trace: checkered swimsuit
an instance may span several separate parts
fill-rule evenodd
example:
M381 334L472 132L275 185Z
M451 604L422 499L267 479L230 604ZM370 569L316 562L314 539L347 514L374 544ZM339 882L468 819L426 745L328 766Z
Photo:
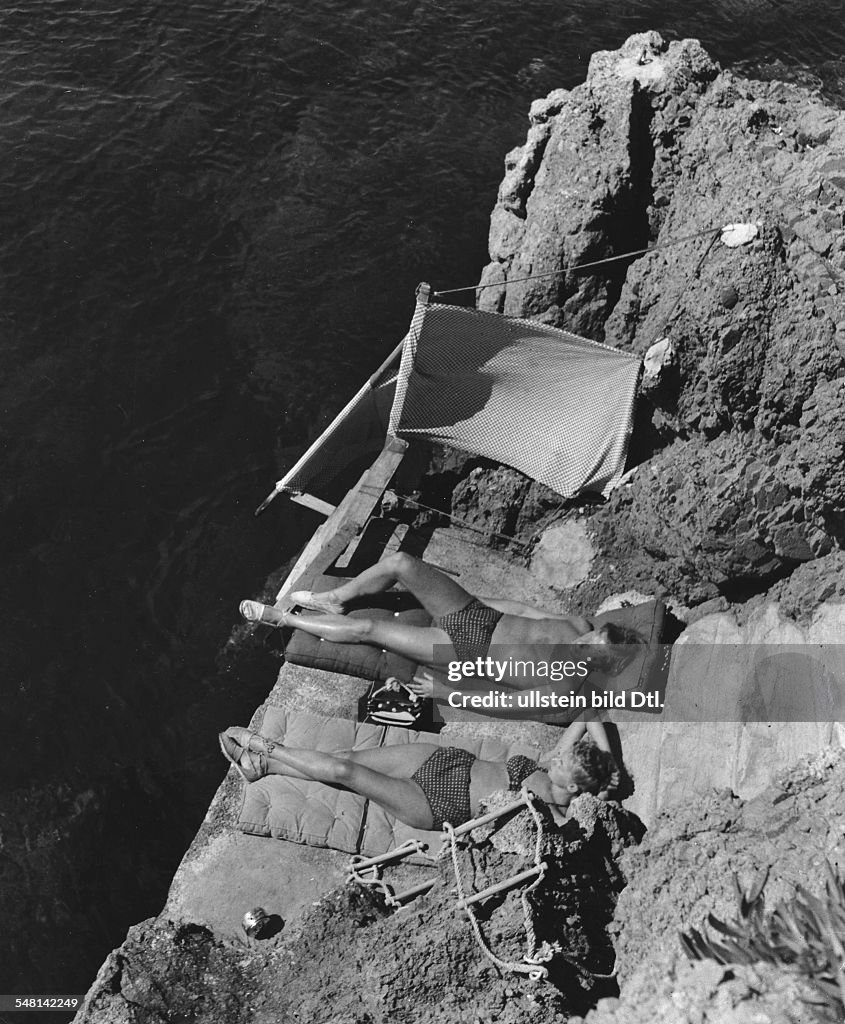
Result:
M466 661L486 656L489 650L491 639L496 626L504 614L474 598L463 608L456 612L450 613L436 620L435 624L448 634L459 660Z
M508 776L509 790L515 791L519 791L527 778L539 769L537 762L523 755L513 755L506 763L506 768Z
M476 759L475 755L461 748L449 747L440 747L420 766L411 778L419 785L429 804L432 816L431 830L442 828L445 821L457 826L471 819L470 784L472 766ZM515 791L520 789L523 783L538 767L536 762L522 755L515 755L506 762L509 789Z
M472 765L476 759L475 755L463 749L452 747L440 747L421 765L411 778L420 786L429 804L432 815L432 829L441 829L445 820L456 826L472 818L470 799L470 779Z

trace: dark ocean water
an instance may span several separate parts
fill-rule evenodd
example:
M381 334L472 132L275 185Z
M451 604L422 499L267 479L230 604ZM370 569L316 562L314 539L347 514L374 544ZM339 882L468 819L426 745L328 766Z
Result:
M420 279L442 287L472 284L485 260L487 226L505 153L523 140L530 100L582 80L592 51L617 46L632 32L655 28L669 38L696 36L724 65L811 82L841 100L845 81L844 3L765 0L660 3L550 0L360 3L320 0L301 5L244 0L133 0L32 0L0 11L0 311L3 583L0 694L6 726L0 757L0 889L6 905L0 991L83 991L129 924L158 912L175 868L225 770L213 733L248 716L272 683L274 666L259 654L245 665L220 653L236 620L238 599L258 590L266 574L292 556L315 523L281 500L259 521L251 513L280 473L404 333Z

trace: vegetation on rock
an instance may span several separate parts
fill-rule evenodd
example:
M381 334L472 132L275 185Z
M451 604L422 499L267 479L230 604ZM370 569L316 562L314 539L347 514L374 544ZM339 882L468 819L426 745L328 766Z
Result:
M726 923L709 913L706 923L718 936L693 928L680 934L684 950L692 960L710 959L722 964L743 964L766 963L795 971L811 982L818 990L821 999L833 1018L841 1021L845 1008L845 944L845 886L828 861L824 894L817 897L800 885L792 901L780 903L771 914L766 914L761 887L751 897L741 896L739 921Z

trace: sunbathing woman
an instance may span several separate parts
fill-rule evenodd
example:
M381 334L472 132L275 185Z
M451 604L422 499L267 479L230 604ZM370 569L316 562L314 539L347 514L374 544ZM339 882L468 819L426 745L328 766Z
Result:
M548 805L556 822L565 821L565 812L574 795L587 791L606 798L607 790L618 784L618 773L603 725L596 719L572 723L556 748L543 758L547 768L519 754L504 762L481 760L463 749L424 743L414 743L333 754L287 747L240 727L231 727L219 736L222 753L249 783L270 775L282 775L340 786L378 803L384 810L411 827L430 830L440 829L446 820L455 827L478 815L481 799L498 790L519 791L524 785Z
M617 675L635 655L644 638L634 631L607 624L596 629L587 618L551 613L514 601L474 597L447 574L405 553L395 553L333 590L321 593L306 591L294 592L289 596L295 604L324 613L319 615L286 613L251 600L240 603L243 617L275 626L293 626L332 642L375 645L436 669L444 669L452 661L472 661L486 657L491 645L496 645L498 658L530 662L571 657L573 645L591 645L583 659L605 676ZM385 591L397 583L412 593L434 620L429 628L393 621L345 616L349 604L364 597ZM503 676L497 683L525 685L525 678Z

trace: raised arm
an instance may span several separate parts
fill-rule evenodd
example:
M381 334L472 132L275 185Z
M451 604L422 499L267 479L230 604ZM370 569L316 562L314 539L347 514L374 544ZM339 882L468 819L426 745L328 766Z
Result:
M550 756L555 756L573 747L587 732L600 749L610 752L611 749L606 730L604 725L593 710L587 709L567 727L564 735L552 751Z
M567 728L565 735L551 753L551 757L559 756L563 752L573 747L587 732L600 749L610 754L614 765L614 769L606 788L595 795L601 800L606 800L610 798L610 794L619 787L621 773L612 751L604 724L593 710L588 709Z
M585 726L586 730L599 748L611 753L611 748L604 723L598 717L595 713L590 711L585 713Z

